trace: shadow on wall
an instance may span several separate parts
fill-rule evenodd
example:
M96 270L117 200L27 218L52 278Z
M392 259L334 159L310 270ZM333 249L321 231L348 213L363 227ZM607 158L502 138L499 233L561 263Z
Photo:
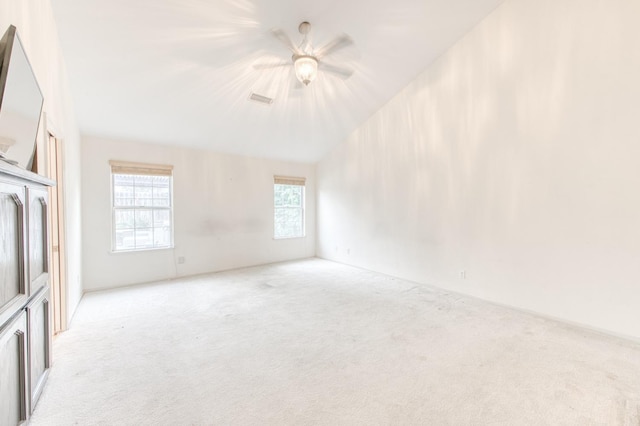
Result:
M640 73L640 55L633 45L633 34L640 36L630 16L638 7L622 0L606 4L592 0L587 7L576 0L531 2L508 1L455 46L321 162L318 169L319 256L466 293L628 335L640 335L637 312L627 302L640 297L629 280L640 275L640 267L628 259L639 254L640 171L630 158L638 158L640 132L628 110L639 112L640 85L633 73Z

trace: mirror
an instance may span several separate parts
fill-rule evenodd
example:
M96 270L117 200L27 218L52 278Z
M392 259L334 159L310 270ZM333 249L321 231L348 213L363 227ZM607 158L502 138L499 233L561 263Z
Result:
M26 169L30 169L33 158L43 101L43 96L14 25L10 26L0 42L0 56L1 60L0 79L0 156L6 161Z

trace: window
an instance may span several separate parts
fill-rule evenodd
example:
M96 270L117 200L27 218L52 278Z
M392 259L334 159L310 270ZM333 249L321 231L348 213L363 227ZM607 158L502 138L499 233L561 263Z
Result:
M279 239L304 237L304 200L305 178L297 178L276 176L274 179L274 238Z
M172 203L172 166L165 166L111 161L112 193L112 214L113 226L112 247L113 251L126 251L168 248L173 247L173 235L172 222L173 218Z

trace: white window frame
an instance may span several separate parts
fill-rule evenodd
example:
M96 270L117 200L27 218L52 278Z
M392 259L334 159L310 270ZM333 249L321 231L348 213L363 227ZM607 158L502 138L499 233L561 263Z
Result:
M272 199L274 203L274 211L273 213L274 217L273 238L276 240L282 240L304 238L306 237L306 214L305 210L306 202L306 178L300 177L274 176L273 194ZM298 208L298 207L279 207L275 205L275 185L289 185L302 187L302 192L301 207L299 207L301 211L301 219L302 223L301 230L301 235L291 236L280 236L276 235L276 229L275 218L277 209L288 208Z
M173 166L152 164L126 162L110 160L111 171L110 176L111 198L111 253L126 253L148 251L174 249L174 220L173 197ZM152 247L145 247L122 249L118 249L116 245L116 211L121 210L133 210L135 215L135 209L141 209L155 211L169 211L170 223L169 237L170 241L168 246ZM151 206L135 206L120 207L115 205L115 175L165 176L170 177L169 190L169 207ZM134 226L134 236L136 228Z

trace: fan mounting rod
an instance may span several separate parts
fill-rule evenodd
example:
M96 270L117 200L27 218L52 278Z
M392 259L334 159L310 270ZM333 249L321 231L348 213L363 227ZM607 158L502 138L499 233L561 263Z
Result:
M298 29L301 34L306 35L310 32L311 26L310 22L304 21L300 23Z

